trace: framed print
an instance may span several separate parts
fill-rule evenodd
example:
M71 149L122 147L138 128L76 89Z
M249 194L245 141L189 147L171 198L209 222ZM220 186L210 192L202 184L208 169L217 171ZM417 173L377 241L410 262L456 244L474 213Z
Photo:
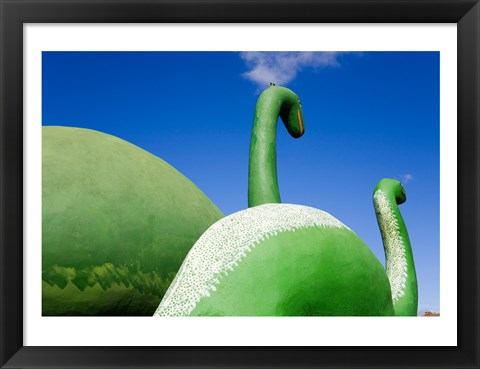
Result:
M2 0L1 119L1 367L31 367L403 367L478 368L478 236L479 5L477 1L294 2L273 0L256 3L219 2L43 1L25 2Z

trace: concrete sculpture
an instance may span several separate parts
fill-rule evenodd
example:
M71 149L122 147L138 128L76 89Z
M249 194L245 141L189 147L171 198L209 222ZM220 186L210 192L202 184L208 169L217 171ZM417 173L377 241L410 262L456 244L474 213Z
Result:
M398 210L398 205L405 201L405 191L398 181L387 179L380 181L374 191L374 205L384 244L387 266L386 270L363 241L350 229L328 213L306 206L280 203L276 171L275 135L278 116L282 119L292 137L300 137L304 131L303 111L298 96L289 89L272 85L260 95L256 107L251 141L249 175L249 208L221 219L210 227L193 246L154 315L159 316L270 316L333 315L342 316L417 315L417 285L411 248L404 222Z

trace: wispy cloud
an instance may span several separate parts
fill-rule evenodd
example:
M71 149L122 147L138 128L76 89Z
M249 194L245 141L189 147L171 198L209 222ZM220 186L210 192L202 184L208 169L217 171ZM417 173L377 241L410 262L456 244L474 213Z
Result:
M413 181L414 180L414 176L411 174L408 173L400 176L401 180L401 182L405 183L405 184Z
M338 56L342 53L336 52L242 52L241 57L246 63L248 70L243 76L256 84L261 88L268 86L271 81L279 85L285 85L292 81L303 68L310 67L318 68L325 67L339 66Z

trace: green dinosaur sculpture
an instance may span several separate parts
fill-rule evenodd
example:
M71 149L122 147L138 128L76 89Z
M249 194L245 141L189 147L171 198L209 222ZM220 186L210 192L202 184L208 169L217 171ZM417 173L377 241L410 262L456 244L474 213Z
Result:
M249 208L221 219L207 230L192 248L154 315L159 316L297 316L307 315L368 316L416 315L417 303L417 288L413 258L406 228L397 206L405 200L405 194L400 182L388 179L381 180L374 191L374 203L384 243L387 265L387 271L362 240L350 229L328 213L310 207L280 203L276 173L275 140L276 123L279 115L292 136L300 137L304 130L302 109L297 95L283 87L271 86L261 94L257 103L251 140L249 182Z
M164 161L132 144L110 135L86 129L43 126L42 172L42 232L42 315L152 315L189 250L201 234L212 224L223 216L219 209L188 179Z

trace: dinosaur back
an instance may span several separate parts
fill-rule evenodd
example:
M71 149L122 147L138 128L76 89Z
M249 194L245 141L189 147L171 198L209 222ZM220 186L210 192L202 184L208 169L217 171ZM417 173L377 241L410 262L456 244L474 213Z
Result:
M92 130L63 127L43 127L42 170L42 234L43 315L152 315L184 258L197 239L209 226L222 217L222 213L192 182L163 160L121 139Z
M187 315L259 316L302 315L394 315L389 283L382 265L358 236L334 217L322 211L306 206L283 204L266 204L242 211L220 220L205 232L190 252L161 304L157 310L156 315L182 316Z

